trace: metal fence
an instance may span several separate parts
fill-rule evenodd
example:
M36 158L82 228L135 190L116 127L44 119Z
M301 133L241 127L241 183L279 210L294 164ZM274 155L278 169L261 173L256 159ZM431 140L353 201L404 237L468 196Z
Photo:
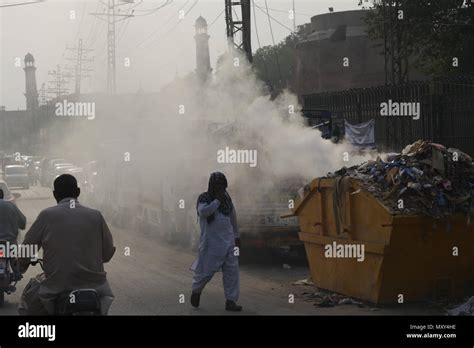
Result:
M308 95L303 95L303 114L310 119L316 117L318 110L330 111L333 122L340 123L344 119L353 124L361 123L370 119L375 119L375 139L378 150L383 151L399 151L408 144L420 139L425 139L444 144L449 147L456 147L474 156L474 77L457 77L457 78L419 82L411 82L403 85L375 87ZM386 103L390 100L397 102L420 102L420 117L417 121L413 117L401 116L381 116L381 103Z

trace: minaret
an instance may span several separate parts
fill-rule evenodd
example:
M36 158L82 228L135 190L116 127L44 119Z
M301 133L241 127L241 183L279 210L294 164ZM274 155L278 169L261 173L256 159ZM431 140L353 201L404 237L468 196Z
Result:
M38 94L37 89L36 78L35 74L36 68L34 65L34 59L33 54L29 53L25 56L24 61L25 66L24 68L25 74L26 90L25 94L26 100L26 106L27 110L32 110L38 108Z
M196 32L195 38L196 42L196 73L200 81L205 82L208 78L212 71L210 63L209 42L210 35L209 37L207 30L208 28L206 20L201 16L196 20L195 26Z

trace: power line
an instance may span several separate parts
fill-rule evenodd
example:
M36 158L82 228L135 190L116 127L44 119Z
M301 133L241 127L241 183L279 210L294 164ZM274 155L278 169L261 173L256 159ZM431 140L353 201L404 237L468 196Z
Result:
M209 24L208 28L211 28L216 21L224 14L225 10L222 10L218 16Z
M48 81L49 86L47 90L47 92L51 94L56 98L58 98L65 94L69 93L67 86L65 86L68 82L67 78L71 77L69 76L71 75L64 74L61 70L60 66L58 64L55 70L47 72L49 73L47 74L53 77L52 81Z
M279 74L280 84L282 80L282 77L280 65L278 55L276 51L276 47L274 35L271 22L270 16L269 14L267 0L265 0L265 6L267 7L267 11L268 21L270 29L273 45L274 46L273 49L275 56L276 61Z
M240 21L239 17L235 8L236 7L231 8L233 9L234 14L236 17L237 21Z
M295 0L292 0L292 9L293 25L293 32L297 33L296 32L296 13L295 4Z
M12 4L6 5L1 5L0 8L11 7L26 5L28 5L44 2L44 0L38 0L38 1L23 3Z
M128 10L133 9L142 4L143 2L143 0L139 0L139 2L133 6L129 8L130 9ZM139 11L141 10L136 10Z
M183 19L180 19L179 20L175 25L162 35L153 43L151 45L149 48L150 50L157 46L161 41L161 39L169 34L182 22L184 18L188 17L187 16L197 4L199 1L200 0L195 0L191 7L185 13Z
M134 6L130 5L131 6L127 9L132 10L136 7L141 5L142 3L143 5L143 0L139 0ZM142 10L135 10L138 11L144 11Z
M117 42L120 42L123 37L128 26L131 20L131 17L128 18L122 22L121 22L120 26L117 31L117 38L118 36ZM134 6L130 5L128 9L124 12L128 13L130 12L132 8L136 7L137 5Z
M98 36L99 36L97 30L98 32L98 27L99 19L96 17L95 16L89 32L89 33L84 41L90 45L88 46L92 46L94 45L96 41ZM100 1L97 1L97 4L95 12L98 12L100 7L101 3ZM94 43L89 42L93 39L94 39Z
M139 46L140 46L152 36L159 31L162 27L161 26L159 27L151 33L144 39L140 42L138 44L136 47L139 48ZM167 25L174 17L175 19L175 15L174 14L168 18L163 24L163 26ZM186 0L185 4L181 7L178 9L178 13L184 9L191 0Z
M69 48L65 48L68 50L74 51L75 55L71 58L66 58L69 60L75 61L74 73L75 83L75 94L79 95L81 90L81 81L86 77L91 77L87 73L93 70L85 66L88 63L93 62L93 59L86 57L86 53L94 50L85 48L84 48L82 39L79 39L77 47Z
M277 9L271 8L267 8L271 11L277 12L284 13L288 14L288 11L286 10ZM310 15L312 14L303 13L294 11L294 14L310 17L313 17L314 15L315 14ZM257 5L256 5L257 7L259 6Z
M42 85L39 91L39 104L40 106L44 106L47 105L48 101L48 99L46 93L47 92L45 87L45 83L42 83Z
M255 0L252 0L253 12L254 21L256 36L259 49L261 49L261 44L259 35L258 30L256 14L255 7ZM262 61L264 68L265 75L265 79L270 82L268 76L268 71L265 59L263 57Z
M257 21L255 7L256 7L255 2L255 0L252 0L253 11L254 23L256 32L256 36L259 47L260 48L261 48L261 44L258 31Z
M87 3L85 2L84 1L81 13L81 16L77 33L76 34L74 41L78 41L77 40L79 36L83 21L84 17L85 10Z
M92 39L89 44L89 47L91 47L95 45L98 40L102 35L105 29L105 26L101 25L99 24L101 23L97 23L97 27L94 35L92 38ZM86 42L88 42L87 39Z
M118 37L117 42L120 42L124 36L125 33L128 26L131 21L131 20L129 17L127 20L122 23L124 23L121 28L120 28Z
M166 0L165 3L164 3L161 5L152 10L147 10L150 11L150 12L146 14L137 14L134 16L147 16L152 14L166 6L170 5L173 1L174 0ZM137 12L145 11L146 13L146 10L134 10Z
M135 10L135 12L141 11L145 11L150 13L144 14L135 14L134 17L145 16L146 16L150 15L163 8L173 3L173 0L166 0L163 4L159 6L154 9L150 10ZM120 42L124 35L125 31L127 28L130 22L130 19L128 19L125 23L125 24L122 29L123 29L119 35L120 36L118 40L118 42ZM138 4L128 9L130 10L138 6ZM139 5L141 3L140 1Z
M284 28L288 30L292 33L294 33L293 29L289 28L289 27L279 21L268 13L270 12L265 8L261 7L257 5L255 5L258 9L268 17L278 24ZM267 2L265 0L266 4L267 6Z
M116 23L131 17L134 17L133 10L131 14L122 14L116 13L116 9L120 6L126 4L116 4L114 0L108 0L107 7L107 14L101 13L90 13L98 18L107 22L108 29L107 34L107 94L116 94ZM102 18L102 16L106 16L106 19Z

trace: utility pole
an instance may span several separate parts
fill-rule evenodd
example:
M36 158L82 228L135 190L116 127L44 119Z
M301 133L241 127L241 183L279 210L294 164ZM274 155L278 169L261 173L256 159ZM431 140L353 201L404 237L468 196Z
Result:
M39 104L40 106L44 106L47 105L47 98L45 84L46 83L42 83L42 85L39 91Z
M66 50L74 51L74 54L72 58L68 58L66 60L75 61L74 71L75 87L75 94L79 96L81 89L81 83L82 79L86 77L91 77L87 73L93 70L85 66L88 63L93 62L93 59L86 56L86 53L94 50L85 48L84 48L82 39L79 39L77 47L69 48L67 46Z
M249 62L253 61L251 42L251 0L243 0L239 1L225 0L225 8L226 30L229 47L230 51L236 48L244 52ZM234 6L240 7L242 21L235 21L233 18L233 14ZM241 41L237 42L235 37L237 33L241 33Z
M98 18L107 22L108 31L107 32L107 94L116 94L116 40L115 24L128 18L133 17L133 9L131 14L119 14L120 10L116 11L119 6L133 3L133 0L123 0L122 3L116 3L116 0L107 0L107 13L90 13Z
M47 91L51 94L56 98L58 98L63 95L69 93L67 86L69 75L63 73L59 65L57 65L56 70L51 71L53 72L48 72L48 75L53 76L52 81L48 81L49 85Z

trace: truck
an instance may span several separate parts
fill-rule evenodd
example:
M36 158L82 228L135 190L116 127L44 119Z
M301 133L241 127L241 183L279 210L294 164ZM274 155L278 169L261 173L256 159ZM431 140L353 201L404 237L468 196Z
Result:
M115 225L137 231L142 235L196 250L199 244L200 232L196 208L196 202L200 193L206 190L209 174L213 171L219 170L230 173L230 183L229 192L234 201L236 208L243 250L249 255L254 255L253 250L267 250L272 256L285 255L305 259L303 244L298 239L298 226L296 218L284 220L279 217L287 211L291 193L302 185L298 180L289 180L285 182L272 179L276 184L266 187L261 181L264 175L257 169L245 170L237 175L225 165L216 164L216 158L202 153L170 144L168 148L152 147L150 137L166 136L153 120L147 121L142 120L139 139L120 138L103 142L98 153L95 191L93 195L97 206L101 208ZM214 139L222 139L215 145L221 148L223 143L232 141L232 136L238 129L239 125L200 121L188 127L194 127L198 131L208 132ZM130 161L123 161L127 152L131 156Z

